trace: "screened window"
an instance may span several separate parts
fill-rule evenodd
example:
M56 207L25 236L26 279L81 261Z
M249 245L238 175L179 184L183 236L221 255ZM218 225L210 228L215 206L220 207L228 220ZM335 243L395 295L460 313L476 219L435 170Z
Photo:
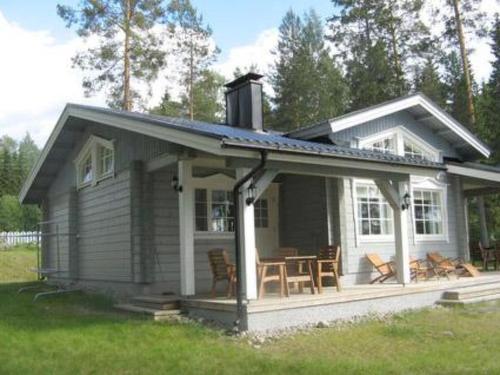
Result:
M443 234L442 194L442 191L420 190L415 189L413 192L414 197L413 198L415 221L415 226L416 234L421 235L439 235Z
M268 200L264 198L263 199L259 199L254 203L254 207L255 227L258 228L268 228L268 223L269 219L268 214Z
M380 235L389 235L393 233L393 226L392 211L388 203L376 186L368 184L357 184L356 188L357 202L357 222L358 233L363 236Z
M231 191L221 190L195 189L195 225L196 231L223 232L234 232L234 216L233 195Z

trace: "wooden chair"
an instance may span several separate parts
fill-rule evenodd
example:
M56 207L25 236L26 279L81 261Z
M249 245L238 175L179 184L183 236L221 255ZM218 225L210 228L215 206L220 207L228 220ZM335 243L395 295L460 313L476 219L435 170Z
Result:
M429 262L433 268L435 273L439 276L444 276L449 279L449 274L452 273L457 275L457 271L464 262L461 258L457 258L453 259L444 257L438 252L436 251L427 253L427 258Z
M390 261L388 262L384 262L377 253L371 253L366 255L366 257L373 267L378 271L380 275L371 281L370 280L370 284L373 284L377 282L382 283L388 279L396 276L396 271L394 262Z
M213 278L212 284L211 295L214 299L216 295L216 286L217 282L222 281L227 281L228 285L227 290L227 298L231 297L235 293L236 279L236 272L235 265L230 263L227 251L223 249L217 248L208 251L208 256Z
M430 266L426 259L418 259L414 257L410 256L410 269L411 279L416 281L417 282L420 280L418 279L423 277L426 281L429 277L429 273L434 273L434 268Z
M256 261L259 286L259 298L263 298L265 294L265 286L269 283L279 283L281 297L285 296L289 297L288 283L286 282L287 272L285 258L273 258L261 259L258 250L256 250Z
M321 248L316 261L317 269L317 282L318 292L322 294L322 279L325 277L333 277L338 292L341 288L339 277L339 262L341 249L339 245L334 245Z
M478 243L480 255L484 271L487 271L489 267L488 268L489 263L493 262L494 266L494 269L497 270L500 261L500 257L498 252L495 247L493 247L485 248L482 244L480 240Z

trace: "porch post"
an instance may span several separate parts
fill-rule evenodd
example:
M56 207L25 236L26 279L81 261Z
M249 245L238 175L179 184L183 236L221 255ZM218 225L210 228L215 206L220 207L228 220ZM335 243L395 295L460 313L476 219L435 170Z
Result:
M388 180L377 180L376 183L384 196L388 201L393 211L395 239L396 259L397 276L398 282L404 285L410 283L411 279L409 264L409 249L408 226L408 209L402 209L402 197L408 192L409 182L401 182L395 181L391 184Z
M192 166L191 161L187 160L178 161L178 176L179 186L183 188L179 193L179 207L180 263L180 282L181 295L188 296L195 294L195 278L194 255L194 193L192 185Z
M409 250L408 225L408 209L403 210L400 203L397 209L393 210L394 218L395 241L396 253L397 278L399 283L405 285L410 283L411 279L409 264L410 263ZM399 197L402 197L408 191L405 183L399 182L401 183L395 183Z
M485 247L489 247L490 245L489 241L489 237L486 218L486 211L483 196L477 196L477 203L479 215L480 232L480 236L481 244Z
M250 183L250 181L241 188L241 193L239 199L239 215L240 235L241 267L243 298L248 300L257 299L257 294L256 259L255 228L254 223L254 204L247 205L246 200L248 193L247 189ZM236 168L236 179L238 180L247 174L250 170L246 168Z

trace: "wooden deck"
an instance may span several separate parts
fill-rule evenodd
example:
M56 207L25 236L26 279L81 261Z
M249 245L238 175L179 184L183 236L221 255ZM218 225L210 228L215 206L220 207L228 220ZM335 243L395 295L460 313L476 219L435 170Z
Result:
M249 317L259 317L267 319L280 316L284 319L292 317L306 323L316 320L336 320L371 313L380 313L431 306L440 300L446 291L468 290L466 288L481 287L491 290L490 294L495 298L500 299L500 290L500 272L490 272L476 278L459 278L422 281L404 286L394 283L389 283L374 285L359 285L346 287L338 293L334 287L324 288L323 293L312 295L306 292L299 294L295 292L288 297L281 297L277 294L267 294L264 298L250 301L244 308ZM225 321L236 313L236 300L222 297L212 298L205 296L197 296L182 300L183 309L194 316L204 316L209 319L218 320L219 315ZM275 324L279 319L273 319Z

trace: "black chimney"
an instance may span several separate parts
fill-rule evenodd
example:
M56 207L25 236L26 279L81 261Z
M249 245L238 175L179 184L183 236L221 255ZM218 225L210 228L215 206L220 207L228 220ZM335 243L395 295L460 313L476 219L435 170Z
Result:
M262 83L257 81L264 76L251 72L225 85L227 89L225 94L226 100L226 123L231 126L257 130L262 130L263 124Z

